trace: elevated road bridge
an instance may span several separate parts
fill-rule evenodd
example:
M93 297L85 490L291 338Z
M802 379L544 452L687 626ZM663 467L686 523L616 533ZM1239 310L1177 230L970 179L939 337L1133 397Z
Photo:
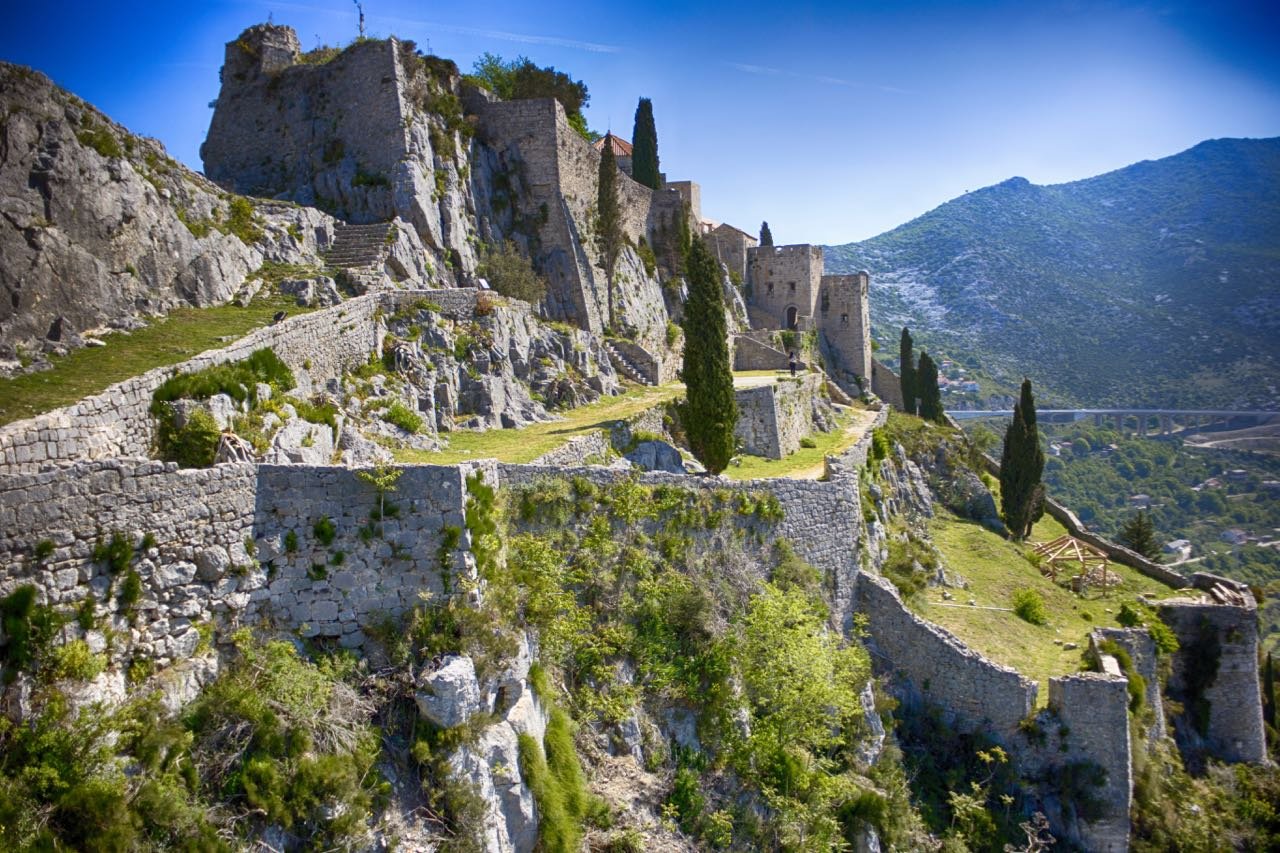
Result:
M1091 418L1100 427L1112 422L1117 432L1143 434L1170 434L1176 430L1193 431L1208 429L1240 429L1268 424L1280 424L1280 411L1206 409L1097 408L1093 409L1037 409L1037 419L1044 423L1073 423ZM954 410L947 413L957 421L1012 418L1013 410Z

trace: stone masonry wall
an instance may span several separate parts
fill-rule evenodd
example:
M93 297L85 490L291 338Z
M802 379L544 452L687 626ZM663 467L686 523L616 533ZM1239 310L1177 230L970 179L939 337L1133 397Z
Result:
M1257 606L1238 607L1192 598L1162 600L1157 605L1160 617L1177 635L1181 647L1173 657L1172 671L1166 688L1170 696L1183 702L1189 716L1196 697L1190 694L1188 677L1196 667L1205 665L1215 643L1219 651L1216 675L1200 697L1208 703L1207 727L1198 733L1185 716L1178 724L1178 742L1184 749L1190 744L1226 761L1260 762L1266 758L1265 734L1261 714L1261 694L1258 675Z
M823 252L820 246L803 245L765 246L748 249L748 277L751 288L751 305L766 312L774 318L774 328L786 328L787 308L796 307L798 317L813 317L815 302L819 289L823 268Z
M349 300L329 309L291 317L281 323L255 331L223 349L206 352L176 366L158 368L107 388L70 406L0 428L0 470L12 472L35 471L46 465L115 457L147 457L153 443L153 425L149 410L153 392L170 376L243 359L258 349L271 348L294 372L301 393L307 394L349 369L365 362L380 347L381 329L375 317L381 304L379 296L373 294ZM438 294L438 291L422 291L418 296Z
M872 373L871 392L900 411L905 411L901 390L900 377L877 359L872 359L871 365Z
M780 378L773 384L735 390L739 414L735 431L746 453L773 459L780 459L798 450L801 438L813 431L813 401L820 392L822 377L817 374L804 374L793 379L789 377Z
M872 377L868 296L869 279L865 272L851 275L823 275L818 299L817 314L818 328L827 340L828 352L834 356L830 371L848 387L855 385L855 376L865 388Z
M1131 751L1128 708L1127 678L1119 676L1088 672L1049 680L1049 704L1056 712L1060 725L1069 731L1065 739L1066 751L1056 748L1047 752L1053 757L1035 769L1050 789L1073 775L1063 773L1061 768L1080 763L1096 764L1106 774L1102 786L1085 785L1083 791L1072 793L1091 797L1098 806L1098 813L1093 821L1074 820L1067 810L1054 822L1086 850L1102 853L1119 853L1128 849L1129 813L1132 796ZM1058 791L1060 800L1068 798Z
M1014 737L1019 722L1034 709L1038 690L1037 684L1010 668L989 661L947 632L910 612L891 583L884 578L864 573L859 576L857 588L857 608L868 616L873 660L879 669L909 681L911 693L945 709L966 728L988 730L1007 741Z
M455 580L473 570L469 536L464 529L465 478L475 470L485 471L488 482L496 482L496 473L483 465L407 466L386 503L395 513L369 524L379 503L376 491L351 468L224 464L207 469L181 470L168 463L108 459L32 474L0 475L0 596L25 583L37 586L40 601L73 612L90 595L103 622L85 636L96 649L104 645L103 627L124 634L126 654L163 666L191 656L198 638L195 625L210 621L220 630L263 622L310 637L331 637L352 648L363 643L362 627L386 615L397 616L419 601L419 591L441 593L446 576ZM149 533L155 546L136 554L128 569L138 573L143 593L130 614L117 595L124 577L93 559L94 547L118 533L136 547ZM325 518L333 526L333 540L325 545L316 527ZM50 557L36 559L36 547L47 539L54 547ZM447 550L445 530L450 526L460 531Z
M846 632L852 625L854 584L859 571L858 550L863 533L856 488L850 490L846 484L786 479L739 481L659 473L638 474L602 468L550 468L534 465L503 465L498 466L502 486L527 484L546 477L567 478L581 476L598 485L607 485L633 478L644 486L667 485L700 490L766 491L774 495L783 507L785 517L773 529L773 537L786 539L798 555L823 573L832 596L832 622Z

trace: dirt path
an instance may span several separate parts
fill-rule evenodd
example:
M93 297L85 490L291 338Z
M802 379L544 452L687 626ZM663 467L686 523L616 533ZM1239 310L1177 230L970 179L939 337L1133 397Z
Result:
M841 444L842 449L848 448L858 441L870 428L878 413L874 411L856 411L854 420L846 427L844 439ZM825 460L812 465L787 474L787 478L815 480L819 479L825 474Z

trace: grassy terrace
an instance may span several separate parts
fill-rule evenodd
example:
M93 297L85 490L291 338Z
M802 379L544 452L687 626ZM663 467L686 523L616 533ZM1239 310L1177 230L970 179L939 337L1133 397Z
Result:
M684 386L676 382L662 387L632 386L623 395L611 397L561 413L563 420L535 424L518 429L462 430L448 434L449 447L441 451L425 451L405 449L395 451L397 461L436 464L451 464L474 459L493 458L512 463L527 463L556 448L572 438L607 428L611 423L637 414L683 394Z
M159 367L180 363L206 350L219 348L269 323L277 310L287 310L291 315L308 311L287 297L257 298L247 308L230 305L201 309L191 308L175 310L130 333L117 332L103 337L106 347L77 349L62 358L53 358L51 370L0 380L0 425L27 418L67 405L104 390L109 386Z
M780 461L757 456L741 456L739 464L731 464L724 472L725 476L737 480L792 477L790 478L817 479L825 472L824 457L838 455L850 447L865 433L875 416L875 412L863 409L855 409L840 416L838 428L828 433L813 433L815 448L801 448Z
M955 600L944 603L941 588L930 588L907 602L915 612L950 631L974 649L1040 683L1039 705L1048 704L1048 678L1078 671L1088 632L1099 626L1118 627L1115 617L1122 601L1132 600L1139 591L1164 598L1172 589L1126 566L1112 564L1109 568L1122 579L1122 585L1103 598L1100 590L1090 590L1085 598L1055 584L1025 557L1025 549L973 522L960 520L939 506L939 515L930 524L933 539L948 569L956 571L970 583L970 590L954 590ZM1030 625L1011 612L1013 591L1022 588L1036 589L1044 598L1049 622L1043 626ZM1046 516L1035 526L1031 542L1049 541L1067 532L1058 522ZM1067 651L1053 641L1078 644L1081 648ZM1006 608L1010 610L983 610L981 606ZM978 607L967 606L968 599L973 597Z

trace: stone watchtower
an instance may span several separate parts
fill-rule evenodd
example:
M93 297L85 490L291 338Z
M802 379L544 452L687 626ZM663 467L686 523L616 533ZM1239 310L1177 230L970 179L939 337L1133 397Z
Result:
M749 249L747 253L748 277L750 288L749 306L756 309L760 324L752 317L752 327L798 330L804 331L815 328L814 315L824 264L822 247L809 245L790 245L786 246L762 246ZM763 325L767 318L773 318L772 326Z
M869 309L869 272L862 271L848 275L822 275L816 315L818 328L822 333L833 374L845 384L857 376L865 389L872 374Z
M752 329L817 330L820 334L820 344L835 379L848 390L856 392L857 387L870 390L873 373L869 312L869 273L862 271L847 275L825 275L823 250L820 246L804 245L746 247L749 294L748 307Z

